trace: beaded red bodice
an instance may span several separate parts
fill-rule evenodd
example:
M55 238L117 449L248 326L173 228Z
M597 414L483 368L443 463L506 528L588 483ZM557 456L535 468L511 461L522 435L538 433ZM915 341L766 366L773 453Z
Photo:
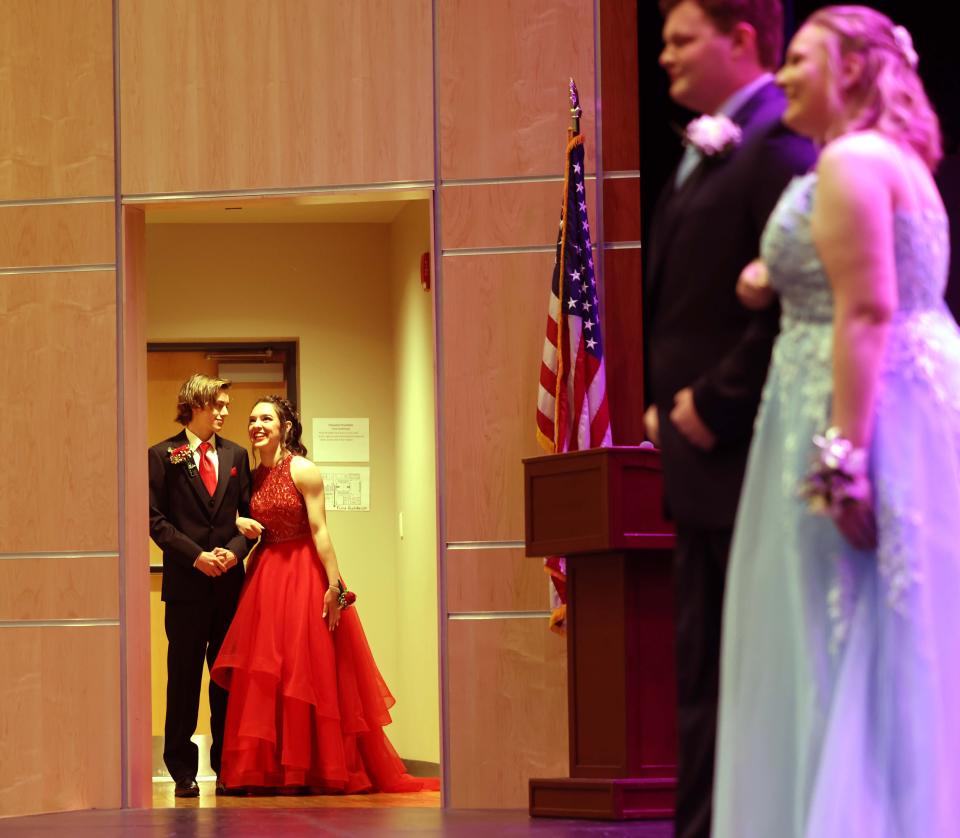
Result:
M272 543L310 536L311 532L305 503L290 474L291 455L287 454L277 466L270 468L261 465L255 472L250 506L251 516L264 526L263 541Z

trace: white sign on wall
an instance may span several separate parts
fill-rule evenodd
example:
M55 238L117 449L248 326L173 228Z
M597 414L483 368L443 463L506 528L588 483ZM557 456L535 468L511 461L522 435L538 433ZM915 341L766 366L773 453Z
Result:
M325 497L325 509L341 511L370 511L370 466L334 466L317 463L323 477Z
M369 418L314 418L312 422L313 438L312 457L315 462L369 462Z

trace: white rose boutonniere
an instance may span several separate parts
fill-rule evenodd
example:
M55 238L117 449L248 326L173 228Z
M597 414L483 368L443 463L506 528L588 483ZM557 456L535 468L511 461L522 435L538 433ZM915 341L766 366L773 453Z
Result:
M740 127L726 116L721 114L716 116L703 115L690 122L684 133L684 142L695 147L704 157L719 157L729 153L741 143L742 133Z

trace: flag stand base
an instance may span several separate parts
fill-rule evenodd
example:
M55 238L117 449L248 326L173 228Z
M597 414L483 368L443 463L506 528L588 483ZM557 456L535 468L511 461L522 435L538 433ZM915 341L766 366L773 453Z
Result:
M652 779L621 778L615 779L570 778L531 779L529 787L529 814L534 817L561 818L579 818L605 820L668 819L673 816L675 783L672 778Z

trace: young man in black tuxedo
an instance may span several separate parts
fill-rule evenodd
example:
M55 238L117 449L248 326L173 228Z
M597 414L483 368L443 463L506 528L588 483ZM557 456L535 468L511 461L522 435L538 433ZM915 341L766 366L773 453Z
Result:
M716 118L690 128L684 157L657 204L651 230L645 281L645 324L649 406L645 415L648 436L661 447L667 508L676 525L676 621L679 746L676 822L676 838L709 837L718 690L722 603L727 557L752 428L778 324L777 306L757 315L741 307L734 292L739 274L757 255L764 224L789 179L808 170L815 158L811 144L788 131L780 122L785 102L770 73L779 63L784 38L781 0L661 0L664 47L659 60L670 77L670 97L683 107Z
M234 614L244 576L243 561L251 545L236 529L237 515L249 515L251 476L246 450L218 436L229 410L229 381L196 374L183 383L178 398L176 421L184 426L184 431L149 448L150 535L163 552L162 598L165 603L165 629L168 641L164 761L176 784L176 797L197 797L198 748L191 740L196 728L204 659L211 668ZM212 739L210 765L219 774L228 693L211 681L209 691Z

